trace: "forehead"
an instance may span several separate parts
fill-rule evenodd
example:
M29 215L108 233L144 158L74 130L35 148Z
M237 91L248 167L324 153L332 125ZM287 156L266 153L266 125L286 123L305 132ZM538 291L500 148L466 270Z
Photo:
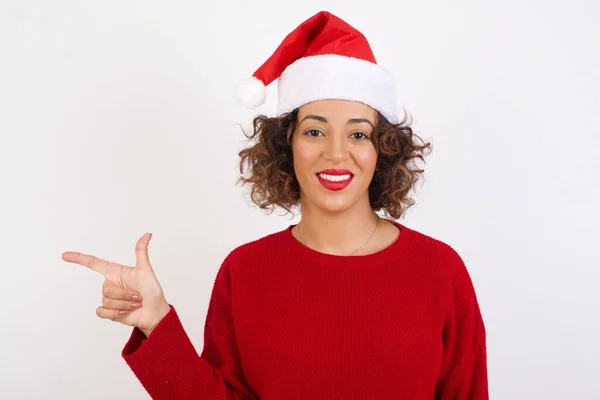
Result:
M376 115L376 110L362 103L353 101L343 100L322 100L309 103L302 106L298 112L298 118L302 119L307 115L311 114L320 116L325 118L329 121L342 121L345 123L348 119L355 118L366 118L373 122L374 122Z

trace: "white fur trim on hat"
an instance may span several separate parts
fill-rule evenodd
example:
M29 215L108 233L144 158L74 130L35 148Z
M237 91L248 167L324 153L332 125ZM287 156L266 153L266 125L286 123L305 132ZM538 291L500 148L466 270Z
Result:
M336 99L341 99L361 102L372 107L377 110L392 123L400 122L398 114L398 104L395 80L391 74L381 66L361 59L331 54L300 58L288 66L279 77L278 84L278 114L289 112L307 103L319 100Z

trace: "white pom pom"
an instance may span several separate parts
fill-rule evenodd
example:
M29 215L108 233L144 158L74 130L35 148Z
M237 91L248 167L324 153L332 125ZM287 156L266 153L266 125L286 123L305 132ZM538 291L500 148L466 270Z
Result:
M249 108L254 108L258 107L264 103L266 98L266 90L265 86L262 81L261 81L255 77L252 77L241 81L237 88L237 97L240 102L244 105Z

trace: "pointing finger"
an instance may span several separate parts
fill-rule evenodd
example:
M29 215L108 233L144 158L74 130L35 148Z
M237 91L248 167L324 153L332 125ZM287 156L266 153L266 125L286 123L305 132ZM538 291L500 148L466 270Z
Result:
M66 251L68 252L63 253L62 258L65 261L78 264L89 268L101 274L106 276L112 269L121 267L120 265L98 258L92 255L76 252Z

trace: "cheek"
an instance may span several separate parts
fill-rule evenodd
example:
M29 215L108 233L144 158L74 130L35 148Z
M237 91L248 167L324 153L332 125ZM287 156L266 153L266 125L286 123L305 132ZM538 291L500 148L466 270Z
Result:
M298 144L293 147L293 151L294 164L297 169L297 173L300 172L304 172L303 169L311 166L318 158L318 153L315 149L302 144Z
M365 148L359 149L354 155L356 162L360 167L363 173L372 173L375 169L377 161L377 152L373 147L369 146L365 146Z

